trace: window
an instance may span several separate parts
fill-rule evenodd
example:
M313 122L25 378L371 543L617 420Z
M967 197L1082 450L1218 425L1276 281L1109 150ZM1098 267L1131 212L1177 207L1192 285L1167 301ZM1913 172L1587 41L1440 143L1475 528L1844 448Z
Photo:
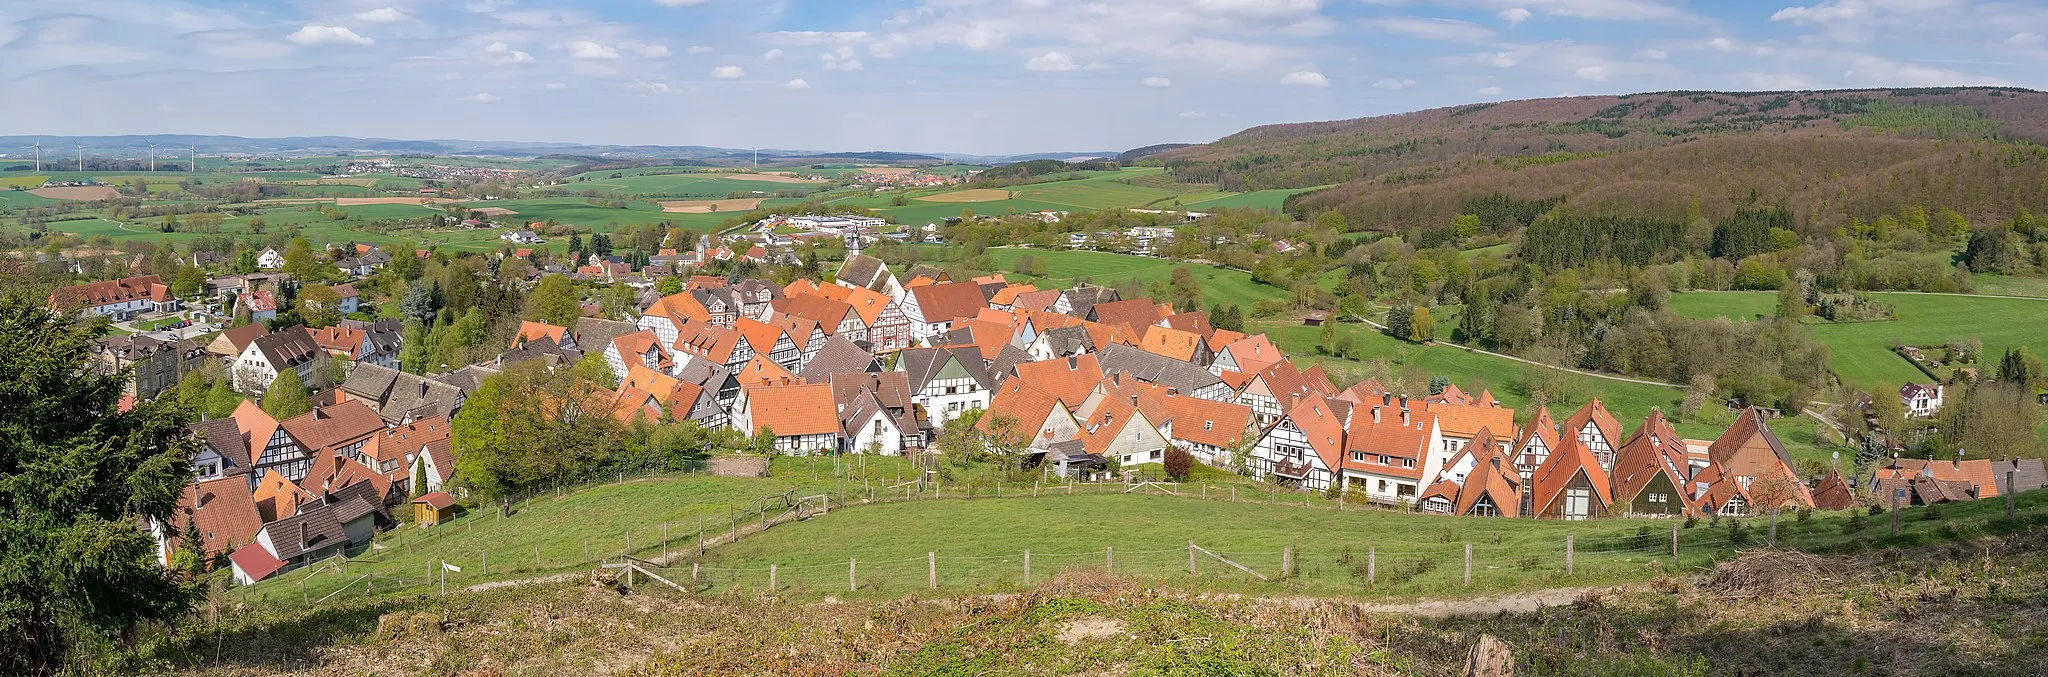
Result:
M1388 482L1385 480L1377 480L1377 489L1379 492L1384 493L1388 491Z
M1582 520L1590 517L1590 490L1582 487L1566 489L1565 501L1562 512L1563 518L1567 520Z
M1482 496L1470 511L1474 516L1493 517L1499 515L1499 511L1488 496Z
M1205 420L1203 429L1206 431L1213 429L1213 421L1207 421Z
M1403 460L1403 467L1407 468L1411 468L1415 467L1416 463L1415 459L1409 458Z
M1669 495L1664 493L1656 492L1648 493L1648 502L1654 505L1663 505L1669 503Z
M1410 498L1414 496L1416 492L1416 485L1403 483L1397 485L1396 490L1397 497L1402 498Z
M1162 457L1162 450L1152 450L1150 453L1150 460L1160 460Z
M1361 451L1353 451L1351 454L1353 460L1357 462L1364 462L1366 454Z

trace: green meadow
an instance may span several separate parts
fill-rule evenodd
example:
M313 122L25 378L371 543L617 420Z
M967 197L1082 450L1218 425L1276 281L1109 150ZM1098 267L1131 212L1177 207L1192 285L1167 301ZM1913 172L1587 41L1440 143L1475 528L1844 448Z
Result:
M1927 376L1890 350L1895 343L1914 345L1941 344L1951 340L1975 338L1982 340L1987 354L1994 359L2012 346L2025 346L2037 355L2048 351L2048 300L1958 295L1879 292L1872 296L1897 308L1897 319L1871 322L1835 323L1815 320L1811 325L1814 334L1830 347L1832 366L1844 382L1864 388L1928 380ZM1672 311L1691 317L1728 317L1741 320L1775 313L1776 297L1772 292L1688 292L1671 296Z

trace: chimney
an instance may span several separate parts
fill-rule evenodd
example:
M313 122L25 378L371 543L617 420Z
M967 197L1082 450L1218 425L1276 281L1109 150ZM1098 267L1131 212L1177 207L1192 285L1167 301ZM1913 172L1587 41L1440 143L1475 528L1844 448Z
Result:
M1409 410L1404 407L1401 411L1401 424L1405 427L1410 424L1411 414Z
M1067 358L1068 369L1071 371L1077 369L1077 355L1069 355Z
M1391 392L1382 392L1382 406L1391 406L1393 401Z
M1130 397L1131 404L1135 407L1139 404L1139 396L1133 393Z
M1372 422L1378 425L1381 421L1381 407L1372 407Z
M1404 411L1404 415L1409 406L1409 400L1407 396L1404 395L1399 398L1400 400L1400 406Z
M1170 397L1174 397L1178 395L1178 387L1167 387L1167 395Z
M309 526L306 520L302 519L298 524L299 530L299 539L300 547L303 548L310 544Z

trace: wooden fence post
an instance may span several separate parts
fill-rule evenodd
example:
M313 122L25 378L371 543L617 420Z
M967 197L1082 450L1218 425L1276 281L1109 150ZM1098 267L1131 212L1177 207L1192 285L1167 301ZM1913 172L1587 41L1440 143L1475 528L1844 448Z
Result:
M488 576L488 550L482 552L481 561L482 562L481 569L481 575Z
M1287 578L1292 571L1293 554L1291 545L1283 546L1282 561L1282 566L1280 574L1280 578Z
M699 581L700 570L699 572L700 563L696 562L692 562L692 568L691 579L693 586Z
M2009 469L2006 474L2005 493L2005 517L2009 520L2014 519L2015 515L2015 494L2017 493L2015 481L2015 471Z
M1024 582L1026 586L1030 586L1031 576L1031 554L1029 549L1026 549L1023 554Z
M1472 544L1466 543L1464 547L1464 585L1468 586L1471 584L1472 572Z
M1671 529L1671 555L1674 567L1678 565L1679 549L1679 528L1678 524L1674 522Z
M1565 566L1567 575L1571 575L1575 573L1574 550L1574 535L1568 532L1565 537Z
M778 582L778 568L776 564L771 563L770 568L769 592L773 592L777 591L779 587Z
M536 562L536 572L544 568L539 548L537 546L534 551Z
M1368 565L1367 574L1368 584L1372 585L1376 583L1376 547L1369 547L1368 554Z
M662 527L662 560L664 564L669 560L669 523L665 521Z
M1194 541L1190 540L1188 544L1188 572L1191 577L1196 574L1196 547Z
M697 532L698 548L700 559L704 553L705 548L704 529L704 519L700 514L698 534Z
M849 592L857 591L858 587L857 582L857 558L849 558Z
M936 565L936 557L935 552L928 552L928 587L934 590L937 588Z
M629 555L633 552L630 530L626 530L624 538L625 550L622 554Z

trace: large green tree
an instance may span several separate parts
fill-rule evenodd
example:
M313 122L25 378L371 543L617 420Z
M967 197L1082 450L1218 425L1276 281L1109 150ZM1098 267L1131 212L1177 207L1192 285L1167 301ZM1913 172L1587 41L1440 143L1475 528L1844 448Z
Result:
M581 314L581 295L573 282L563 275L550 275L543 278L528 297L528 309L525 314L526 318L564 327L572 326Z
M311 410L310 396L303 380L295 369L283 369L265 391L262 398L262 408L273 417L280 420L300 415Z
M176 526L174 508L190 476L194 444L182 436L190 416L169 397L142 403L125 413L118 410L125 378L88 369L95 340L106 330L103 322L87 323L49 311L32 286L0 269L0 674L48 674L66 668L75 653L104 646L141 623L174 620L187 610L193 595L154 560L155 541L137 524L152 520Z
M299 315L309 327L322 328L338 324L342 318L340 307L340 296L334 288L327 285L313 284L304 287L296 297Z
M607 459L618 445L618 423L612 414L615 403L610 392L599 387L580 369L549 371L536 359L509 364L504 371L487 379L473 396L469 397L451 426L451 436L457 459L457 478L487 500L510 495L597 465Z

